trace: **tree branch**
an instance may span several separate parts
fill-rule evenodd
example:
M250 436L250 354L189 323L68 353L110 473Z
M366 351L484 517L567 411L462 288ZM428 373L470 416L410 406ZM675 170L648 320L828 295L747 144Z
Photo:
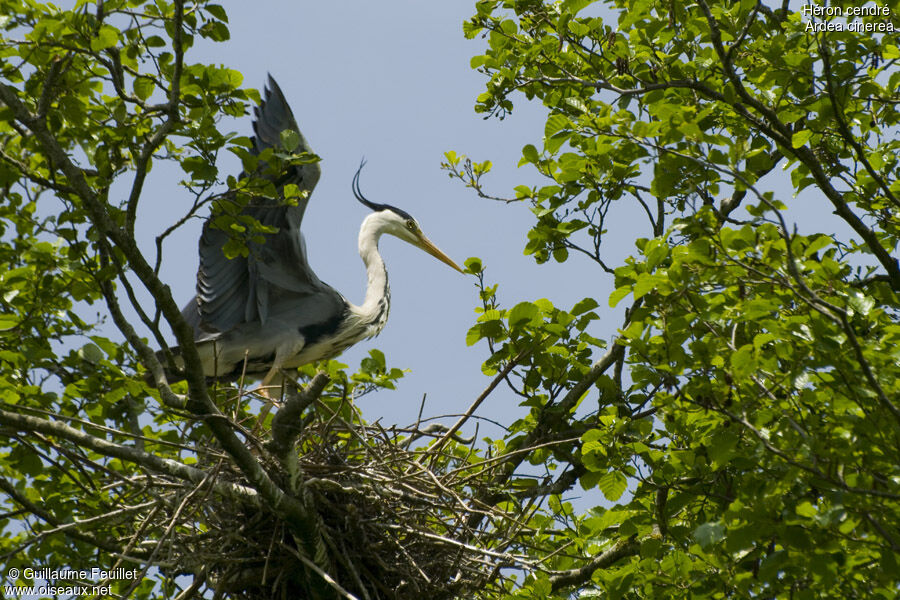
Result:
M627 557L637 555L641 545L635 538L627 540L621 540L582 567L557 573L550 577L551 588L555 591L568 587L575 586L590 581L595 570L606 568Z
M195 483L200 483L208 476L203 470L188 466L173 460L159 457L153 454L141 451L134 447L121 445L101 439L57 421L22 415L0 409L0 423L20 431L29 432L39 432L49 436L56 436L107 456L141 465L151 470ZM233 500L256 506L260 506L260 498L257 491L245 486L221 480L212 486L217 492Z
M160 146L179 120L180 86L184 55L183 40L183 30L184 0L174 0L173 44L174 58L173 72L169 90L168 103L164 106L167 117L166 121L157 129L152 138L145 143L136 162L136 172L127 204L126 221L126 229L133 238L138 203L146 177L149 162L153 152Z
M282 458L292 447L294 442L301 431L300 419L304 410L318 398L330 380L327 374L323 372L318 372L301 393L293 395L286 401L284 405L273 417L271 427L272 439L268 445L272 452Z

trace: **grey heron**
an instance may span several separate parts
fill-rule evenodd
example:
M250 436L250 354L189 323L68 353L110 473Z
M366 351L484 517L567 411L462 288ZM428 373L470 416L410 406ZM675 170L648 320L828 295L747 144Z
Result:
M464 271L426 237L418 223L409 213L390 205L373 203L364 197L358 185L362 164L351 182L354 198L373 211L363 220L359 231L358 248L367 272L367 286L363 304L355 306L336 290L321 281L310 266L300 228L308 199L321 175L318 162L288 166L274 182L281 195L285 184L295 183L303 194L295 206L276 198L255 199L242 212L277 230L265 235L263 242L248 242L248 255L228 259L222 251L230 236L212 225L215 209L204 225L199 244L200 263L197 275L197 294L182 310L182 315L193 328L205 375L211 378L235 378L243 374L262 379L261 390L280 380L281 369L292 369L308 363L337 356L353 344L379 334L387 321L390 304L388 275L377 245L382 234L390 234L419 248L458 271ZM280 149L283 131L292 130L300 137L296 152L312 153L277 82L270 75L264 97L255 112L252 152L258 155L268 148Z

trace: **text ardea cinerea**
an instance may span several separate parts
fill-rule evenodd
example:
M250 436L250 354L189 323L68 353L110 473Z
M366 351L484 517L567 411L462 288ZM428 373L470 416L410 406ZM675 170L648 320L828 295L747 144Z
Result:
M278 231L264 235L264 243L248 242L248 255L229 259L222 251L230 236L211 225L212 216L205 223L199 245L200 263L197 276L197 295L183 308L182 315L192 327L206 377L234 378L242 374L262 378L261 390L279 380L280 371L338 355L353 344L378 334L387 322L390 300L387 272L377 245L382 234L390 234L418 247L460 272L464 271L429 240L411 214L390 205L372 203L359 190L359 170L353 178L352 188L355 198L373 211L362 222L358 237L359 252L366 268L368 282L364 301L358 307L317 277L309 265L300 228L308 198L321 174L316 162L291 166L276 181L280 192L286 184L295 183L305 195L293 206L272 198L254 199L242 212ZM253 152L258 155L268 148L280 148L283 131L294 130L301 140L295 152L312 153L298 126L280 88L270 74L264 98L255 111Z

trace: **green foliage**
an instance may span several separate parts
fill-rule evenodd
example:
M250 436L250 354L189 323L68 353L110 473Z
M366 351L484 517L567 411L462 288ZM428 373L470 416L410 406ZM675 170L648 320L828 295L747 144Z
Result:
M92 214L73 188L85 184L105 199L116 178L141 163L145 173L150 170L149 154L142 159L146 141L167 117L165 108L146 103L177 76L187 85L200 70L182 74L174 69L171 40L141 38L136 28L115 26L125 3L106 3L108 23L101 23L83 7L70 12L38 3L3 2L0 11L4 16L0 69L4 94L0 122L0 273L0 398L4 414L62 423L87 436L121 429L131 432L115 440L132 445L141 433L158 456L182 461L183 449L165 444L176 430L139 425L136 417L152 394L134 375L135 355L131 349L93 333L97 323L84 321L85 307L102 299L101 287L110 284L123 257L105 245L97 230L88 227ZM102 455L92 449L4 421L0 468L5 518L1 522L0 563L19 568L110 569L119 564L109 549L135 532L119 510L128 503L128 489L103 487L104 480L126 480L141 473L139 466ZM77 154L84 169L65 172L41 139L13 125L14 102L43 119L60 152ZM186 115L170 131L213 141L206 148L213 153L220 137L207 110L208 125ZM136 203L109 198L107 216L120 227L128 224ZM241 99L233 89L197 92L190 103L197 106ZM156 73L145 72L138 56L150 46L167 48ZM147 21L162 26L171 20L172 7L158 2L147 7ZM159 156L191 165L191 155L170 142L159 147ZM152 584L127 593L131 581L111 581L113 592L139 598L152 597ZM73 532L72 522L95 518L100 528ZM108 549L102 553L91 550L92 544ZM6 584L30 583L24 578Z
M465 27L466 36L487 41L470 65L488 79L475 111L503 119L519 100L540 101L548 113L542 137L522 149L519 165L531 167L547 181L534 187L518 186L509 202L528 202L535 219L523 249L538 262L580 260L589 297L567 313L542 300L500 304L496 285L482 285L479 314L466 342L488 341L487 373L498 373L520 394L526 413L494 447L510 481L524 461L547 469L541 492L545 507L528 522L537 533L524 553L539 563L507 597L712 598L892 598L897 590L896 548L900 535L900 395L898 227L900 188L897 31L874 35L848 30L809 34L802 13L751 2L571 1L483 0ZM847 227L839 234L788 208L803 190L822 214L833 214ZM483 171L450 152L443 167L485 198ZM608 346L596 338L596 307L608 305L626 312ZM559 499L578 485L599 505L584 514ZM630 257L615 265L606 249L627 235L636 242ZM605 273L608 292L593 292Z
M196 39L228 40L227 16L222 6L205 2L79 1L71 10L32 1L4 0L0 2L0 222L0 516L0 562L9 568L90 569L139 568L141 578L111 580L113 595L132 598L174 597L176 571L155 569L161 544L184 531L172 521L169 530L158 529L155 516L178 514L178 492L157 489L146 478L160 477L159 464L173 469L198 464L198 451L222 430L196 414L197 405L212 406L206 389L192 391L180 401L171 390L150 389L139 375L139 356L151 364L152 352L124 316L126 311L161 343L163 319L178 330L177 308L168 289L157 278L160 257L143 257L133 241L142 189L155 164L172 162L181 168L186 199L183 214L158 239L159 251L173 229L199 213L211 199L210 188L221 183L214 162L222 149L246 154L248 140L217 130L223 115L242 116L259 93L241 88L242 74L222 66L191 63L185 57ZM223 216L224 226L236 232L235 254L267 229L253 219L241 221ZM390 387L401 374L382 364L361 371L368 388ZM255 193L269 193L272 185L257 175L231 182L240 203ZM229 387L216 397L239 419L249 418L250 399ZM273 169L315 158L264 155ZM117 325L121 335L113 340L98 333L102 324ZM148 291L156 303L156 315L139 293ZM346 383L344 392L357 393L358 382ZM298 191L286 190L287 201L297 202ZM174 389L184 395L191 386L175 383Z
M361 425L351 400L377 389L394 389L403 372L373 350L354 375L336 360L300 369L304 380L323 370L330 382L287 401L298 413L275 444L254 443L260 404L242 385L211 385L189 368L186 382L150 389L137 372L161 366L130 320L163 344L162 321L172 326L186 364L197 357L190 332L157 272L159 260L141 253L133 241L142 189L156 162L177 163L190 201L173 229L212 203L215 227L229 235L228 256L245 256L272 230L243 211L258 196L293 204L307 200L297 185L276 189L274 175L318 158L296 152L298 135L286 131L280 148L253 155L249 140L217 129L222 115L241 116L259 97L233 69L186 60L195 39L229 40L228 18L221 5L202 2L80 1L72 11L30 1L0 0L0 458L0 558L9 567L113 568L125 556L140 568L159 567L138 583L114 581L114 593L135 598L175 597L179 573L192 573L208 593L217 585L204 560L231 556L197 554L188 545L234 533L222 524L263 518L281 537L273 554L274 533L248 561L297 555L303 597L330 597L330 589L308 566L343 574L342 584L355 587L360 574L339 562L336 547L362 538L321 535L364 521L391 531L371 548L411 549L422 540L450 540L454 557L464 551L481 578L480 597L538 598L891 598L897 596L900 529L900 269L896 261L900 204L898 33L808 32L803 14L750 2L480 0L464 32L486 44L470 64L487 78L475 111L502 119L521 100L542 102L547 121L516 160L543 178L541 185L517 185L508 199L486 193L492 164L447 151L443 167L482 198L529 206L534 222L523 249L539 263L578 261L586 274L571 284L583 299L564 309L541 297L504 304L483 260L470 257L465 268L479 279L478 313L465 341L488 352L482 371L494 379L469 413L499 388L518 395L523 409L504 423L506 434L483 447L466 445L456 429L404 432L400 439ZM843 229L807 221L793 206L800 192ZM215 160L223 148L240 158L247 177L221 179ZM384 494L390 514L376 501L359 508L360 491ZM99 333L103 318L115 324L126 343ZM429 513L411 529L400 529L398 515L417 515ZM628 238L629 257L606 250ZM365 481L372 456L383 469ZM427 480L429 488L390 487ZM292 426L307 436L294 446Z

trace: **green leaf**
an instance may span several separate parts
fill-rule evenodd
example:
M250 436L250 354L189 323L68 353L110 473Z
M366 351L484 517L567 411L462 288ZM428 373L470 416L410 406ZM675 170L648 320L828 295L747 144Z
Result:
M885 162L883 154L879 151L875 151L868 155L868 159L871 165L874 169L879 170L884 166Z
M537 150L534 145L530 144L524 146L522 150L523 160L531 163L535 164L539 162L539 155Z
M470 257L464 261L464 266L467 273L475 274L479 274L483 272L483 265L481 259L477 257Z
M716 521L705 523L699 526L694 530L693 537L704 550L707 550L723 539L724 539L726 531L725 526L720 522Z
M283 148L289 152L295 152L300 145L301 141L299 133L290 129L286 129L280 132L280 140Z
M534 304L530 302L521 302L511 309L508 315L508 322L511 327L517 327L528 323L534 320L538 317L539 311L538 307Z
M502 318L502 314L500 310L494 309L485 310L478 318L476 322L482 323L494 321L498 321Z
M710 439L707 448L707 452L712 464L713 468L720 468L729 462L735 456L735 450L738 440L736 436L726 428L715 433Z
M150 79L145 77L137 77L134 81L133 86L135 94L142 101L147 99L152 93L155 88L154 82Z
M516 194L516 198L519 199L532 198L534 195L532 188L524 185L519 185L514 187Z
M44 468L41 459L35 452L23 445L13 447L13 449L5 460L14 466L22 473L33 477L40 475Z
M581 99L574 97L569 97L564 100L566 104L567 104L574 109L579 113L586 113L589 111L588 107Z
M610 294L608 303L611 308L614 308L618 303L632 292L632 286L629 285L618 288Z
M564 246L558 246L553 249L553 255L555 262L562 263L566 261L568 257L568 249Z
M14 328L19 325L19 320L16 315L8 314L0 314L0 331L6 331Z
M730 355L730 363L735 372L738 376L743 376L751 371L755 363L753 359L753 354L754 350L752 344L746 344Z
M568 128L571 124L569 120L565 115L557 113L549 116L545 125L545 132L544 134L547 139L551 137L565 128Z
M834 239L829 236L825 235L821 235L812 240L803 252L803 257L808 257L819 250L832 244Z
M361 366L364 372L371 374L381 373L385 371L386 365L385 355L379 349L371 349L369 352L369 357L362 359Z
M227 41L230 37L230 31L225 23L216 21L207 21L199 30L203 37L219 42Z
M213 4L208 4L203 8L216 18L224 22L228 23L228 18L227 14L225 10L221 5Z
M668 255L669 251L669 247L665 240L659 239L654 239L649 241L643 252L647 258L647 266L651 269L653 269L659 265Z
M875 305L874 299L857 290L850 291L848 298L848 305L857 313L864 316L868 315Z
M808 501L804 501L799 503L795 509L796 514L804 517L811 518L815 517L818 513L817 509Z
M570 313L577 316L592 310L598 307L599 305L595 299L588 297L576 303L571 310Z
M636 300L655 289L659 280L654 274L646 273L642 273L635 284L633 290L634 296Z
M611 471L602 476L597 483L598 487L607 499L612 502L619 500L627 489L627 478L621 472L615 471Z
M146 38L145 43L148 48L158 48L166 46L166 41L161 37L157 35L153 35Z
M792 139L792 144L793 148L799 148L806 144L812 136L813 132L806 130L802 130L793 134Z
M119 33L117 29L109 25L104 24L100 28L96 35L90 42L91 50L95 51L99 51L116 46L119 40L118 37Z
M83 346L79 351L79 355L84 359L92 363L98 363L106 357L103 352L96 344L88 343Z

